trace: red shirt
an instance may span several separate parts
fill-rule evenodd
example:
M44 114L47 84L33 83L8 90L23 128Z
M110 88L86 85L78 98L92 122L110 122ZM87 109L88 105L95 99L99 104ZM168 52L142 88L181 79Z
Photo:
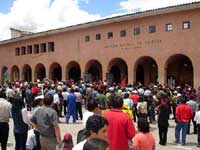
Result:
M137 105L138 98L139 100L139 95L135 94L132 94L130 97L135 105L136 103Z
M117 109L112 109L106 112L105 111L104 117L109 121L108 130L109 149L110 150L129 150L128 139L130 140L134 137L136 130L135 132L135 127L132 121L128 115L121 110Z
M191 108L191 107L186 104L183 103L181 104L178 106L177 105L176 112L176 117L177 121L185 122L189 122L190 119L192 119L193 113L192 109Z

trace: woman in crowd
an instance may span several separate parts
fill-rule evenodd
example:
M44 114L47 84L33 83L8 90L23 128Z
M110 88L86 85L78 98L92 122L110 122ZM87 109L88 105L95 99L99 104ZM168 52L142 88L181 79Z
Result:
M23 109L25 105L23 99L20 97L18 97L14 99L11 111L14 124L14 129L15 145L15 150L26 150L26 143L28 131L28 124L27 124L23 121L26 120L22 117L25 115L22 115L22 109Z

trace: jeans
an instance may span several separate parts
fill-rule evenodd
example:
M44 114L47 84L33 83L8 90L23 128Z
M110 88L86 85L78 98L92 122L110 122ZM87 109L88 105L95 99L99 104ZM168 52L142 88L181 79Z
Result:
M6 150L7 148L7 144L9 132L9 126L8 122L0 122L0 140L1 148L2 150Z
M26 146L27 134L29 133L25 132L27 133L14 133L15 139L15 150L26 150Z
M182 138L181 143L184 144L186 143L186 138L188 127L188 122L182 122L178 121L176 124L175 131L175 138L177 143L181 142L180 141L180 132L182 129Z

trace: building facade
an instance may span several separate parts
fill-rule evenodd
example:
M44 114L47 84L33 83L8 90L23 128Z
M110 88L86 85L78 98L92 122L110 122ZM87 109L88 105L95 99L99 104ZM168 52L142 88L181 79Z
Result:
M200 22L200 2L192 3L142 12L115 17L68 27L23 36L0 42L0 66L1 74L0 81L11 80L9 81L20 80L34 81L37 79L49 78L55 80L66 80L71 79L78 80L81 78L92 81L97 80L106 80L120 82L123 78L127 77L127 82L131 84L138 81L146 85L152 83L160 82L161 84L180 85L187 83L191 84L197 88L200 84L200 43L200 32L199 28Z

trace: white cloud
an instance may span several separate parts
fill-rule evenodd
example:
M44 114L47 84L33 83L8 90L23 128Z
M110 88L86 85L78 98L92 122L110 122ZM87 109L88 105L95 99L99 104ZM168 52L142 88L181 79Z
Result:
M145 10L153 9L163 7L175 5L180 4L193 2L196 0L128 0L120 2L120 5L123 10L130 12L134 12L140 10L144 11Z
M35 32L36 32L57 28L67 26L94 20L100 19L102 17L98 14L89 14L88 12L84 11L79 8L79 1L77 0L15 0L12 7L11 6L11 10L8 14L4 14L0 13L0 19L2 23L0 25L0 40L2 40L10 38L10 35L9 28L12 27L19 29L24 30Z

